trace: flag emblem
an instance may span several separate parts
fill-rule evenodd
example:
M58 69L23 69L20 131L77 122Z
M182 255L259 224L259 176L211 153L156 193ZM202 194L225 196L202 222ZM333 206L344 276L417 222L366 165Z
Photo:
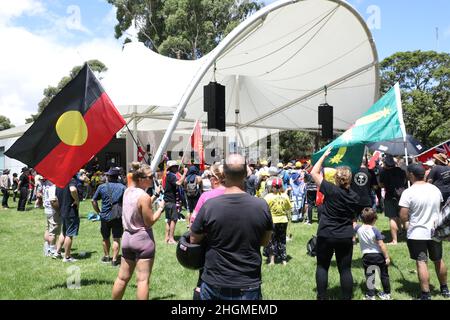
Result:
M29 129L5 153L8 157L16 159L28 165L59 187L64 187L78 170L84 165L108 143L112 138L126 123L87 64L85 64L76 77L69 82L51 101Z

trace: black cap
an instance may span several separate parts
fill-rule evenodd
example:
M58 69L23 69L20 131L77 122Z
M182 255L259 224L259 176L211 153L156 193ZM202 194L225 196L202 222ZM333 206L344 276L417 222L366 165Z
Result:
M425 174L425 170L422 164L420 163L413 163L409 165L408 164L407 171L413 174L414 176L419 177L423 177Z
M389 167L395 167L396 165L395 161L392 155L386 154L385 158L384 159L384 164Z

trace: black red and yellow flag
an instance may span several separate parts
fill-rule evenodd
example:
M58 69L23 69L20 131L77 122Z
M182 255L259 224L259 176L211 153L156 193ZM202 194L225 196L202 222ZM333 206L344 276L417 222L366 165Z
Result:
M72 80L56 95L29 129L4 153L9 157L16 159L28 165L59 187L64 187L78 170L84 165L108 143L112 138L126 123L87 64L86 63L77 76Z

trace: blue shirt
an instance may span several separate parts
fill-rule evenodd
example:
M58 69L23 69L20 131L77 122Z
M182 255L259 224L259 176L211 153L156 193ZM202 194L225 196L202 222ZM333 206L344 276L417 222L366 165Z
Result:
M119 202L121 203L123 199L123 195L126 188L123 184L115 182L110 182L102 184L98 187L92 199L98 201L101 198L102 201L100 215L101 219L105 220L109 220L111 213L112 205ZM112 201L111 203L110 193L112 197Z

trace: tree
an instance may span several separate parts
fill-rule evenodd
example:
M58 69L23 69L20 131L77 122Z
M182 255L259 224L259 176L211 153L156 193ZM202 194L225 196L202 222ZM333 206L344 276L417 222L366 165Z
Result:
M12 125L10 119L4 116L0 115L0 131L8 129L14 127L13 123Z
M280 149L279 150L280 154L280 158L283 162L287 162L294 159L311 156L315 148L315 142L316 136L312 133L300 131L284 131L279 134Z
M107 0L118 9L116 15L118 23L115 27L115 35L117 39L123 36L133 23L138 31L138 40L154 51L164 55L176 58L194 60L209 52L232 30L243 20L263 6L256 1L248 0L165 0ZM125 42L130 42L129 38L125 38Z
M381 93L383 94L398 81L402 92L402 102L404 113L405 124L407 132L412 135L424 144L430 147L450 138L450 102L450 54L446 53L439 53L432 51L415 51L411 52L398 52L383 60L380 65L381 77Z
M26 123L29 123L35 121L45 108L56 95L79 73L83 66L76 66L71 69L69 76L63 77L58 84L57 87L49 86L43 91L44 97L38 104L38 113L31 115L31 117L26 119ZM101 80L100 73L107 71L107 67L100 61L95 59L87 62L91 68Z

